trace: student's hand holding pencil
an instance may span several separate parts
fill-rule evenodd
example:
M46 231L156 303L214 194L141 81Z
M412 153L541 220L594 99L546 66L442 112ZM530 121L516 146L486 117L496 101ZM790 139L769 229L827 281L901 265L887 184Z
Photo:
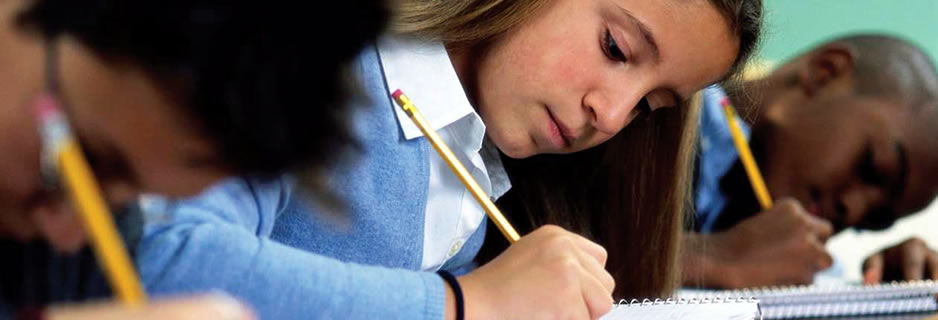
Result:
M614 302L612 295L615 284L613 278L605 269L607 254L605 249L581 236L555 226L544 226L521 238L495 259L471 273L459 278L466 302L466 319L496 319L521 315L535 319L545 318L562 319L596 319L611 310Z
M391 94L395 101L414 122L435 149L484 209L489 217L512 245L492 261L458 280L465 300L465 319L494 319L524 315L531 318L578 319L588 318L595 319L607 313L613 306L612 292L615 284L612 276L604 269L607 257L605 249L581 236L555 226L542 227L524 237L520 236L452 152L406 95L400 89ZM457 319L458 307L455 291L450 287L446 288L446 319Z
M708 242L704 250L688 250L708 255L712 265L716 266L707 278L716 282L703 285L728 288L739 288L812 283L815 273L831 266L833 259L823 246L833 232L830 223L808 213L799 202L793 199L781 199L772 208L757 214L722 232L699 236Z

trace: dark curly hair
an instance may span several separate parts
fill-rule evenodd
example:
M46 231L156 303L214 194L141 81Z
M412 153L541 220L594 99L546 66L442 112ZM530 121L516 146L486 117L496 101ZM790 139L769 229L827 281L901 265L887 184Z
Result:
M343 79L346 66L363 46L374 39L386 23L387 9L381 0L330 1L328 9L315 10L315 4L302 1L112 0L65 1L57 0L34 0L18 18L19 25L49 38L65 35L73 37L105 59L129 62L144 69L183 102L181 107L197 121L203 134L215 141L220 149L220 164L241 174L272 177L286 169L305 167L318 168L350 140L343 114L347 112L344 101L350 97L350 82Z

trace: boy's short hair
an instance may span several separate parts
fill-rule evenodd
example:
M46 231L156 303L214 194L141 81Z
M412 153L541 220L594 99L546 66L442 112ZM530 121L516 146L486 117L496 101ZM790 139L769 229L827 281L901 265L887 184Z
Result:
M303 1L276 1L138 0L100 0L78 1L35 0L19 17L20 25L39 32L46 37L71 36L103 58L117 62L128 62L145 70L177 97L187 113L193 117L203 133L217 144L220 154L219 164L238 173L270 177L286 169L322 165L349 140L344 117L351 82L343 79L348 64L367 42L373 41L386 22L386 9L382 0L350 0L329 2L328 10L314 10L317 4Z
M896 98L911 107L920 107L934 104L938 97L938 71L928 55L919 47L908 41L892 36L873 34L856 34L835 39L832 43L843 43L855 49L856 55L854 74L855 88L856 94L883 97Z

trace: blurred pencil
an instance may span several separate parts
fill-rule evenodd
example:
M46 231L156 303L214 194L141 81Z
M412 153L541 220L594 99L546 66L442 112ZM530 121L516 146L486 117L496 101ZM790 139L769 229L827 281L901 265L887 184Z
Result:
M736 121L736 114L728 98L724 97L721 102L732 138L755 194L760 205L763 210L769 210L773 205L773 203L761 173L749 147L748 143Z
M45 149L55 167L56 172L64 178L64 183L71 200L84 224L85 230L100 264L103 268L113 290L119 299L127 305L139 305L146 301L145 293L121 239L95 177L67 123L55 99L47 95L37 98L36 106Z

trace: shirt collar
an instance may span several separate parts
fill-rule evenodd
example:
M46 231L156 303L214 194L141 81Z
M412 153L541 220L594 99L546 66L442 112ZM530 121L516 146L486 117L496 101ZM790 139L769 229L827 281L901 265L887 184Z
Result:
M400 88L411 99L434 130L438 130L468 115L479 117L469 102L443 43L438 41L426 41L398 36L383 36L378 41L377 46L387 85L390 93ZM407 140L424 136L401 108L395 107L395 114Z
M389 93L400 88L411 99L433 128L438 131L455 123L460 134L455 135L458 142L466 147L464 151L479 152L481 156L492 183L492 199L498 199L511 188L511 183L503 167L496 147L487 138L484 145L485 127L479 115L471 105L442 42L430 42L397 36L384 36L378 40L377 46ZM395 113L406 140L424 136L401 108L395 107ZM458 122L461 118L465 121L460 126Z
M497 200L510 190L512 186L509 178L501 160L500 153L497 148L491 140L486 138L480 151L480 155L484 160L485 166L491 182L491 197L493 201Z

